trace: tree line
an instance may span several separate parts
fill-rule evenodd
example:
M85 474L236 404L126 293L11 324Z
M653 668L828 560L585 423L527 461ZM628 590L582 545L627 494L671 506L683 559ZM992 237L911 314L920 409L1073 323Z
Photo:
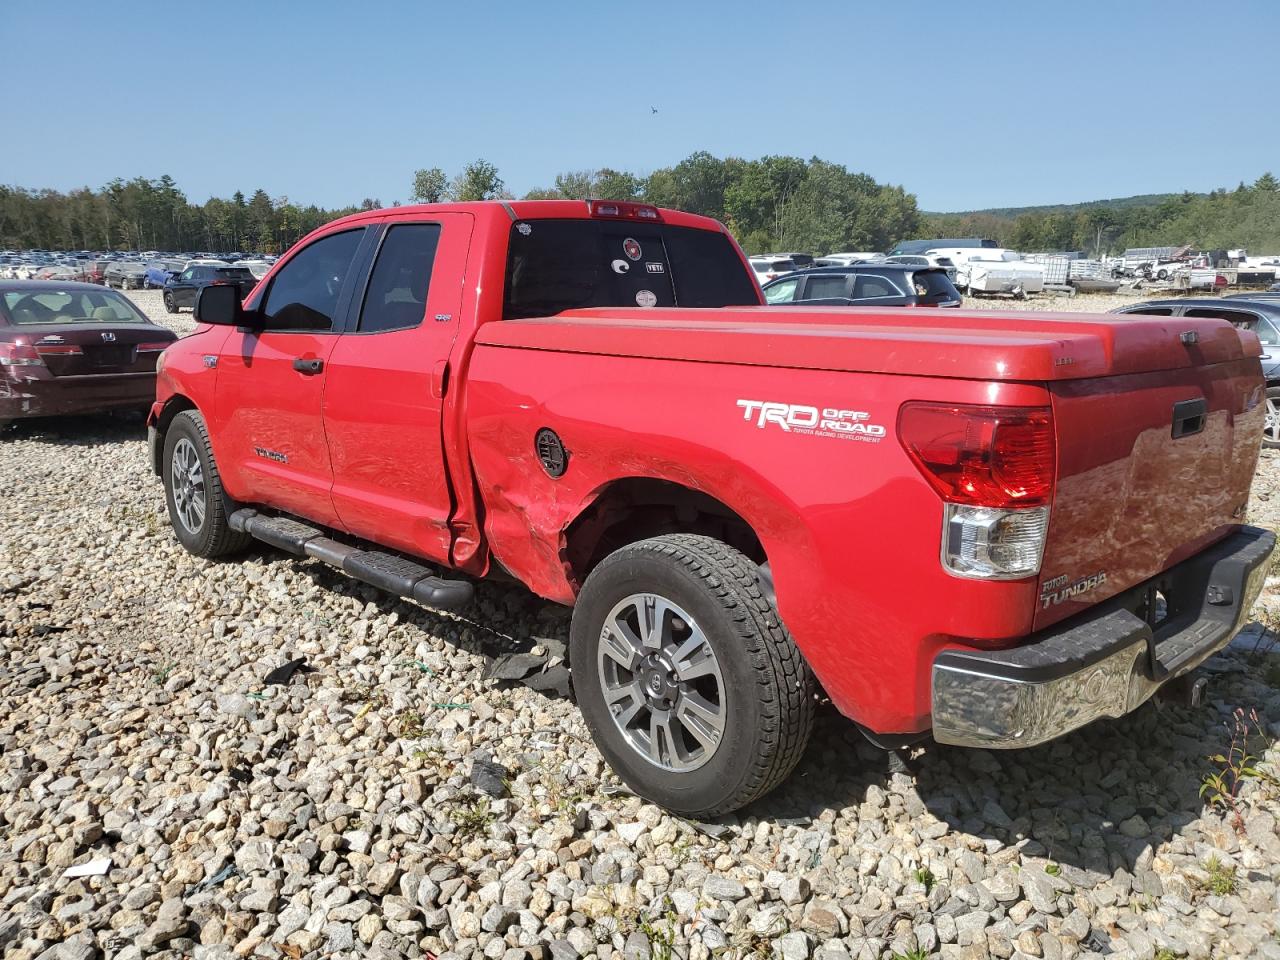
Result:
M1202 250L1244 248L1259 254L1280 253L1280 180L1266 172L1251 185L1241 183L1233 190L1219 189L1206 194L1185 194L1153 197L1150 203L1134 203L1124 200L1029 211L982 211L960 214L924 214L921 225L924 236L949 237L981 236L995 240L1001 246L1027 251L1080 250L1098 256L1135 247L1191 245Z
M945 214L921 213L913 194L821 158L769 156L753 160L696 152L678 163L643 175L609 168L563 172L548 186L528 191L521 199L600 199L635 200L707 215L725 222L749 253L792 250L821 253L849 250L886 250L899 240L916 237L981 236L1020 250L1084 250L1098 255L1136 246L1191 244L1203 249L1247 247L1257 252L1280 252L1280 184L1269 172L1250 185L1204 194L1189 193L1050 208ZM116 179L96 190L86 187L67 192L0 186L0 246L22 249L239 250L279 253L314 228L339 216L383 206L375 197L338 209L296 204L284 196L272 198L262 189L193 204L168 174L159 178ZM478 158L451 177L439 166L417 170L409 185L413 202L514 199L494 164Z

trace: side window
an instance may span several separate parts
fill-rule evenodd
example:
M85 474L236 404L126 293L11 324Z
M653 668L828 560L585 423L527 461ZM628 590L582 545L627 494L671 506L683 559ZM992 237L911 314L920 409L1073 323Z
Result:
M833 298L846 298L848 284L846 275L841 274L834 275L816 275L808 277L804 295L804 300L811 300Z
M1173 316L1173 309L1166 307L1152 307L1150 308L1140 308L1125 310L1124 313L1129 314L1137 314L1151 316Z
M183 271L179 279L185 282L191 281L195 273L194 268L190 268Z
M799 283L799 279L792 279L779 282L770 286L764 290L766 302L769 304L793 302Z
M857 275L854 297L859 298L899 297L904 295L888 278L872 274Z
M295 255L277 272L267 293L262 310L265 329L331 331L338 300L363 234L361 228L330 235L315 241Z
M1253 328L1263 345L1270 346L1280 345L1280 335L1271 321L1262 317Z
M358 328L361 332L377 332L415 327L423 321L433 264L441 229L439 224L401 224L390 227L382 243L370 278L361 310Z
M1197 308L1185 310L1184 316L1196 318L1212 318L1226 320L1238 326L1251 324L1255 319L1253 315L1245 312L1214 308Z

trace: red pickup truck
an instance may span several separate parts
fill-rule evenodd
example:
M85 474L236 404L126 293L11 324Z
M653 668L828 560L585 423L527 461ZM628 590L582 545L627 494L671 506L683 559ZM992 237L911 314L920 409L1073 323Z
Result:
M407 207L358 214L317 229L279 261L242 305L234 287L205 287L195 308L199 329L163 353L150 427L154 468L164 481L174 532L187 549L206 558L241 550L253 537L432 607L457 607L471 600L473 577L512 576L543 597L574 606L569 653L576 697L605 758L638 793L683 814L709 816L745 805L783 780L804 750L819 689L876 742L893 746L931 735L941 743L1003 748L1038 744L1094 720L1128 713L1223 646L1240 627L1264 581L1276 538L1243 522L1265 409L1257 338L1216 319L767 306L741 250L717 221L634 203L549 201Z

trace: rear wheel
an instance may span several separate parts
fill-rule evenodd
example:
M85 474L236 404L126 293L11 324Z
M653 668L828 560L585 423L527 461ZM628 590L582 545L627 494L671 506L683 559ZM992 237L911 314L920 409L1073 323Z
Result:
M1272 386L1267 388L1265 417L1263 437L1263 446L1272 449L1280 448L1280 386Z
M570 640L575 694L598 747L615 771L636 793L682 815L707 818L736 810L770 791L786 778L804 751L813 723L814 679L760 585L757 566L740 552L712 538L690 535L668 535L632 544L609 555L587 578L574 611Z
M223 490L202 416L197 411L183 411L174 417L165 436L162 464L162 471L170 520L178 539L188 551L198 556L209 558L227 555L245 549L251 540L248 534L231 530L227 520L235 506Z
M167 291L163 295L163 301L166 311L171 314L178 313L178 308L171 292Z

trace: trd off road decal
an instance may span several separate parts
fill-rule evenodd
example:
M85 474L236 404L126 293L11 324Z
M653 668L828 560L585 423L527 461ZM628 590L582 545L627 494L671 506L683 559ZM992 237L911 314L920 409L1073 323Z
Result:
M886 436L886 428L882 425L870 422L870 412L837 408L744 399L738 399L736 405L744 411L743 419L762 430L772 426L789 433L876 443Z

